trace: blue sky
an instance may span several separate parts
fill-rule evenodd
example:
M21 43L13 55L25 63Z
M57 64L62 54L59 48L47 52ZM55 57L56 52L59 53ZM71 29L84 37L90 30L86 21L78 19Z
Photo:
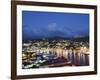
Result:
M22 32L23 40L41 39L42 38L62 37L66 38L70 37L87 36L89 35L89 14L85 14L73 13L62 13L58 12L60 13L56 12L58 13L54 12L43 12L27 11L22 11Z

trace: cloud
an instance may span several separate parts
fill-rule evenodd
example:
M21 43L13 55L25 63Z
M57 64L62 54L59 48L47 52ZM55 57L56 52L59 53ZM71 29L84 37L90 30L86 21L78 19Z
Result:
M47 27L48 31L56 31L57 29L57 24L55 23L50 23Z
M46 30L47 28L47 32L48 32L50 36L59 36L62 37L60 36L65 37L69 37L73 35L74 34L73 30L66 26L60 25L56 23L50 23L49 25L48 23Z

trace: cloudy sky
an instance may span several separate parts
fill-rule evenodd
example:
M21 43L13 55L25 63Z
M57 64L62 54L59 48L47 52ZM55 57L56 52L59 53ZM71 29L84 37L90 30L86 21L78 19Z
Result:
M89 14L85 14L71 13L64 13L48 12L43 12L27 11L23 11L22 14L22 32L23 40L41 39L42 38L62 37L66 38L70 37L87 36L89 35Z

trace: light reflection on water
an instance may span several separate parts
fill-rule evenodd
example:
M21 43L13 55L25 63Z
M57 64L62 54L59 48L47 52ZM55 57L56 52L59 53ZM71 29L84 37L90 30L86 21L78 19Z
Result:
M80 66L88 66L89 64L89 54L88 53L89 49L85 48L76 49L75 51L75 49L71 50L73 49L68 49L54 48L43 48L39 49L33 49L33 51L31 50L31 54L32 52L35 52L32 54L31 55L31 57L34 57L34 55L37 55L36 60L31 61L29 58L29 62L33 62L30 64L35 64L39 66L40 66L41 63L46 61L50 61L50 63L55 64L53 61L54 61L55 59L57 64L57 59L59 64L60 63L58 59L59 58L60 57L64 57L62 58L66 59L66 62L71 62L71 64L75 66L75 65ZM30 51L26 51L29 53L30 53Z

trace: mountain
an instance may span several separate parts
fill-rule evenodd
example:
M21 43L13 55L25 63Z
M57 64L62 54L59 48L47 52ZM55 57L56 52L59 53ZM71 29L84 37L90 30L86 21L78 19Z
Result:
M85 42L85 41L89 42L89 36L84 36L86 37L81 37L73 38L72 41L81 41Z

